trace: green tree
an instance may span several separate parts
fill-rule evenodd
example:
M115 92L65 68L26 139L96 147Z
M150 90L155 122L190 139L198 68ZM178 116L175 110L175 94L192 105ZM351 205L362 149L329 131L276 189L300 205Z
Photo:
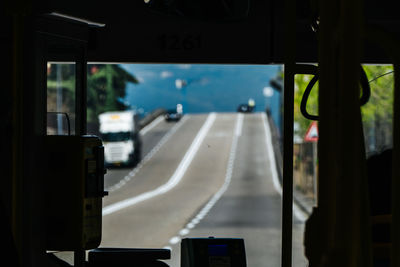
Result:
M126 71L118 64L88 64L87 87L87 121L90 123L96 123L98 114L108 111L119 110L124 110L128 108L121 100L126 96L126 87L128 83L133 83L137 84L138 80L131 74ZM63 101L62 111L74 114L75 100L75 92L76 88L75 83L75 64L54 64L58 69L50 65L48 69L47 84L47 111L56 111L57 90L61 90L62 94L62 103ZM61 80L56 80L61 78Z
M392 134L393 100L393 67L390 65L363 65L363 68L366 73L371 89L371 96L368 102L361 109L366 147L368 152L374 150L379 150L385 147L391 146ZM312 78L312 75L295 75L295 81L294 104L294 120L299 126L296 134L303 138L311 122L302 115L300 111L300 104L306 87ZM318 115L318 83L316 83L313 88L307 102L307 109L310 114Z
M294 98L294 121L298 126L294 135L298 135L299 137L303 137L307 130L311 122L302 115L300 110L300 106L303 95L306 88L309 83L313 77L313 75L305 75L299 74L295 75ZM310 114L314 115L318 115L318 81L312 89L307 102L307 110ZM280 72L278 75L283 80L284 73Z
M88 122L97 122L97 115L103 112L117 110L124 110L128 108L121 100L125 97L127 83L133 83L137 84L138 80L131 74L126 71L118 65L114 64L90 64L88 67L87 88L88 86L87 97L87 116Z
M75 64L62 64L54 63L48 65L47 74L47 112L54 112L56 111L61 112L74 113L75 105L75 91L76 87L75 72ZM57 102L57 97L61 97L62 102L60 107Z
M394 81L393 72L393 67L390 65L363 65L364 69L370 82L371 94L369 102L361 108L366 146L367 152L377 151L383 149L383 148L392 146L393 96Z
M305 90L307 86L313 77L313 75L296 75L295 78L294 106L294 122L298 124L298 129L296 134L302 137L304 136L311 122L311 121L307 119L301 114L300 107L301 101ZM308 113L314 115L318 115L318 93L319 87L317 82L312 89L312 90L307 101L307 109Z

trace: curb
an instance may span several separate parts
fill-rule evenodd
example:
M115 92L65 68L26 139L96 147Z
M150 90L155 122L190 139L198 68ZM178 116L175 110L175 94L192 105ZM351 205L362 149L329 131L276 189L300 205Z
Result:
M281 145L281 139L278 132L277 128L271 117L267 115L267 119L271 130L271 135L273 142L273 149L276 159L276 168L278 172L279 180L281 186L282 188L283 175L282 171L283 169ZM293 201L300 209L303 212L307 215L307 217L311 215L314 204L304 197L302 193L295 189L293 191Z

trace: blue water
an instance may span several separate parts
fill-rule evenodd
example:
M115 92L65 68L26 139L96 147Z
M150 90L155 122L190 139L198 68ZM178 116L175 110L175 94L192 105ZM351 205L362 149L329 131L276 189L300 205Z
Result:
M280 114L279 116L281 94L275 90L270 98L263 96L263 88L270 86L269 81L276 76L280 69L279 65L222 65L200 64L121 64L123 68L134 75L139 80L140 84L129 84L127 88L127 92L125 101L133 107L141 110L144 114L157 108L174 109L178 103L182 103L184 113L232 112L236 112L238 105L243 103L247 103L250 98L254 99L256 104L255 111L265 111L269 105L275 122L280 125ZM184 80L187 84L181 88L176 87L176 80Z

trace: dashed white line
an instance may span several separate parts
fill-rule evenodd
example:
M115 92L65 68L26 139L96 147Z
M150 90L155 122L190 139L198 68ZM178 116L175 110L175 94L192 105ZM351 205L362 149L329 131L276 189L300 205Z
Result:
M167 183L151 191L146 192L137 196L120 201L112 204L103 208L103 216L108 215L115 212L120 210L134 205L138 203L162 194L166 193L178 184L181 180L188 167L196 154L201 144L215 120L216 116L216 113L211 113L196 136L188 150L184 156L178 167Z
M196 225L192 223L188 223L186 226L187 229L193 229L195 226Z
M183 229L179 232L180 237L181 236L187 235L190 231L189 229L185 228Z
M172 245L174 245L180 242L181 238L179 236L175 236L169 240L169 243Z
M190 230L194 228L208 213L226 191L231 181L233 172L233 168L236 155L237 146L239 137L241 136L243 123L243 114L238 114L238 116L235 129L228 161L224 183L220 189L214 195L203 207L200 211L186 226L186 227L179 231L178 235L170 239L169 242L170 245L174 245L178 243L182 238L184 236L190 233Z

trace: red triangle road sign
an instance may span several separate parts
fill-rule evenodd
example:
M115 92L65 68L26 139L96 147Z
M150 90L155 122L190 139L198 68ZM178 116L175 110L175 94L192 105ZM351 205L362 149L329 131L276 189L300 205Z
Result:
M304 141L309 142L317 142L318 140L318 125L316 121L313 121L310 125L304 137Z

